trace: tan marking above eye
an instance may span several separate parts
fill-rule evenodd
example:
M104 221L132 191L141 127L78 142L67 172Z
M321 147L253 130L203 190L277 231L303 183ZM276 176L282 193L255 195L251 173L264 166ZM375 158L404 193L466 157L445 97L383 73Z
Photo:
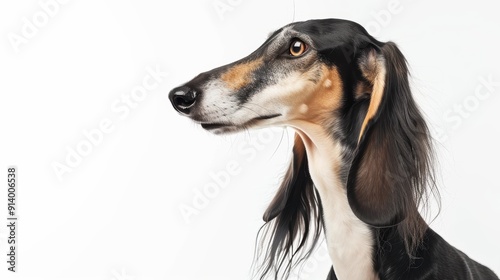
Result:
M296 39L292 41L289 48L289 52L291 56L296 57L300 56L306 51L307 47L305 43L297 39Z

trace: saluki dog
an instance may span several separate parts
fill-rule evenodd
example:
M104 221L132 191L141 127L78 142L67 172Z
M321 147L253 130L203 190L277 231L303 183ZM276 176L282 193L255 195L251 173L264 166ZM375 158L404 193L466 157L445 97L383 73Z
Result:
M395 44L376 40L360 25L351 21L335 19L324 19L292 23L276 31L255 51L245 58L201 74L169 93L170 102L179 113L190 118L207 130L216 134L235 132L247 129L274 126L284 126L293 128L295 135L292 159L279 190L264 214L265 225L260 247L258 273L261 279L269 277L286 279L294 267L309 256L323 231L332 265L328 279L353 280L376 279L384 280L417 279L499 279L492 270L478 263L448 243L428 226L419 211L436 191L432 165L433 154L429 130L411 94L406 60Z

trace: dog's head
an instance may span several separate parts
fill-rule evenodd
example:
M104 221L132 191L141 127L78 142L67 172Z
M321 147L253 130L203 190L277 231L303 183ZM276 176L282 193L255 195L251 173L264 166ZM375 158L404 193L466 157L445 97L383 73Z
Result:
M328 19L294 23L277 30L255 51L243 59L201 74L185 84L171 91L169 96L175 110L201 124L204 129L218 134L238 131L242 129L277 125L290 126L303 134L295 139L294 156L278 193L264 215L264 221L273 223L264 274L286 262L292 263L293 256L304 246L308 234L317 240L322 223L322 209L309 172L305 147L308 129L320 128L326 141L341 143L340 162L336 172L346 190L346 194L353 213L363 222L376 227L398 227L410 252L418 245L425 229L417 210L420 202L425 197L428 180L432 180L430 139L427 127L415 103L410 90L406 60L394 43L377 41L360 25L346 20ZM316 231L309 231L310 224L315 224Z
M376 73L374 72L377 61L376 52L369 51L379 49L380 43L367 34L360 25L348 21L331 19L301 22L288 25L276 31L255 51L248 56L235 62L201 74L185 84L172 90L169 96L175 110L201 124L203 128L217 134L237 131L245 128L275 125L294 125L297 121L320 122L330 117L330 113L341 107L346 99L366 99L371 91ZM355 94L352 96L344 96L344 93ZM357 63L361 67L354 67Z

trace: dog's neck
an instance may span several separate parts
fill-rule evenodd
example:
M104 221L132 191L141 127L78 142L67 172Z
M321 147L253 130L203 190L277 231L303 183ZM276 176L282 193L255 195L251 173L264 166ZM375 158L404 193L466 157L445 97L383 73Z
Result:
M374 237L369 227L355 216L350 207L347 198L345 184L340 178L342 149L341 144L332 139L321 126L308 123L296 122L293 126L305 144L310 174L314 184L318 191L321 201L324 214L324 222L326 239L329 253L336 276L339 280L350 279L378 279L374 270L373 257Z

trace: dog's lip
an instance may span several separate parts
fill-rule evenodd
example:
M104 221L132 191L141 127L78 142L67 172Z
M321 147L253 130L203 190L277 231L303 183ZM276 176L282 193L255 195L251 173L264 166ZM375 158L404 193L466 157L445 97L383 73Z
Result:
M269 115L266 115L257 117L251 120L251 121L258 120L263 120L270 119L281 116L281 114L273 114Z
M241 125L237 125L232 123L214 122L202 122L200 123L203 129L210 130L227 127L232 127L243 126ZM261 116L254 118L243 124L244 125L250 124L256 121L263 120L265 120L275 118L281 116L281 114L270 114L272 115L267 115Z
M226 123L201 123L202 128L203 128L207 130L215 129L224 127L228 126L232 126L232 124Z

